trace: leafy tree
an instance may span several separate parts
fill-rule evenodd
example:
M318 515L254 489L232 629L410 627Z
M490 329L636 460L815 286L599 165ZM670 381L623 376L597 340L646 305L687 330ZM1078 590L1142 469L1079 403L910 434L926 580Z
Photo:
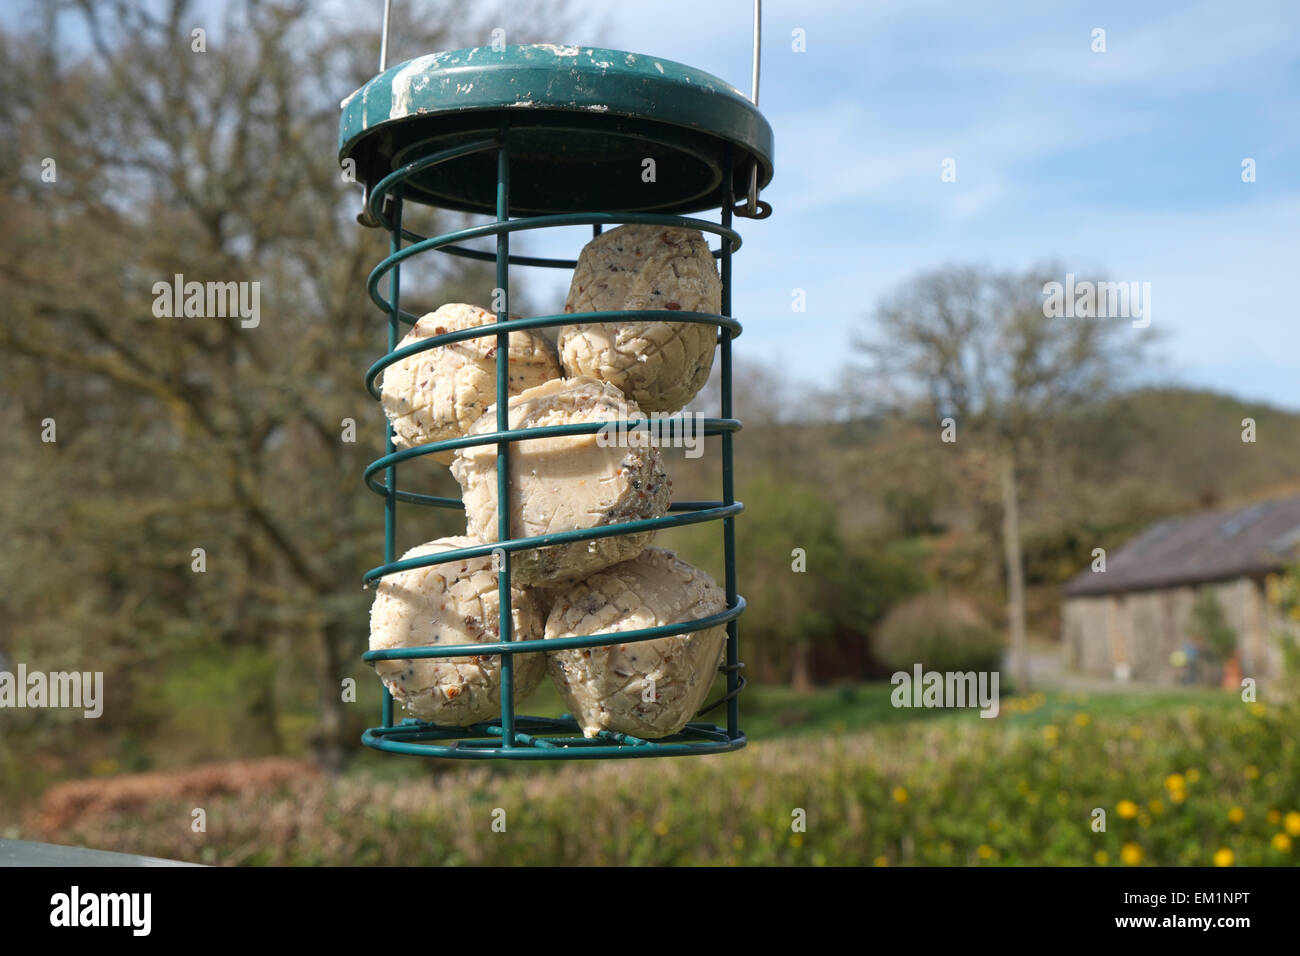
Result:
M865 643L872 626L898 601L924 589L926 580L915 564L842 533L839 511L833 501L814 482L794 476L775 465L749 470L738 483L737 497L745 503L745 511L736 521L737 576L749 608L740 620L747 659L779 657L786 664L793 688L808 689L812 686L811 657L816 645L842 635L855 635ZM688 527L676 537L685 558L722 574L722 536L714 525Z

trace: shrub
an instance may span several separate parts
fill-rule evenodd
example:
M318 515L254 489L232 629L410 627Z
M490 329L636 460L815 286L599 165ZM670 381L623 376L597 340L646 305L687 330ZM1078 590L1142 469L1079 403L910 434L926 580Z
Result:
M1214 661L1220 663L1227 661L1235 651L1237 646L1237 633L1228 623L1223 607L1213 592L1205 589L1196 597L1191 616L1191 634L1203 644L1209 657Z
M876 632L872 651L882 664L897 669L909 669L919 662L927 670L948 671L988 670L996 668L1001 658L1004 642L1002 635L984 624L979 614L968 602L933 593L918 596L894 608L885 618Z
M901 723L864 732L762 741L738 753L704 758L587 762L498 772L479 766L395 779L363 773L337 778L315 776L219 791L172 788L147 805L115 800L81 812L75 823L51 833L30 826L14 836L216 864L440 866L761 865L1104 865L1207 866L1226 849L1237 866L1293 865L1300 850L1300 769L1294 730L1300 713L1268 704L1185 702L1128 713L1080 710L1076 703L1036 695L1006 700L999 718L986 720L969 714ZM200 796L207 811L208 831L193 833L189 815ZM1108 810L1107 832L1094 832L1087 822L1097 806ZM807 810L807 832L793 832L791 808ZM508 808L508 831L492 830L494 808Z

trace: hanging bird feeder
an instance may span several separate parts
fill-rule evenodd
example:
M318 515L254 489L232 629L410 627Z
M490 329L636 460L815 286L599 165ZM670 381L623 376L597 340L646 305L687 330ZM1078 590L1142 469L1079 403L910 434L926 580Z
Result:
M394 717L394 698L385 686L380 724L363 733L365 745L393 753L469 759L598 759L718 753L742 748L747 740L739 725L738 696L743 686L736 623L746 604L737 591L734 521L744 506L734 498L733 437L742 425L732 415L732 342L742 328L731 314L733 253L742 246L732 218L765 218L771 210L757 195L773 176L771 129L756 107L758 14L755 10L755 101L716 77L665 59L600 48L549 45L486 47L429 54L386 69L388 16L379 73L342 103L339 161L352 163L366 193L361 222L389 232L390 251L367 280L370 297L387 316L387 353L370 367L364 384L378 400L377 381L386 368L419 352L486 336L496 339L496 430L396 449L390 423L385 454L365 469L365 484L385 501L384 563L364 574L366 585L410 569L493 555L499 580L498 642L390 648L365 652L364 661L422 661L500 654L500 716L460 728ZM604 422L510 429L507 414L511 332L620 321L664 321L664 311L612 311L510 318L508 296L511 267L574 269L577 261L511 254L512 234L587 224L597 236L605 225L644 224L697 230L710 238L722 282L721 313L672 311L672 321L717 327L722 417L705 419L703 432L720 443L721 487L717 500L677 501L662 516L531 537L512 535L510 508L500 507L497 541L398 561L395 546L399 505L462 509L463 501L403 490L398 473L425 456L481 445L495 446L498 501L509 500L508 448L517 441L597 433ZM718 521L724 544L726 608L700 619L648 628L549 640L511 640L511 557L530 549L699 523ZM725 625L725 692L696 716L725 707L726 727L696 719L668 738L644 739L607 730L585 738L572 716L538 717L514 713L517 656L641 642ZM419 318L401 308L401 272L431 252L496 263L496 323L434 335L398 349L403 330ZM439 235L423 236L403 227L403 208L411 203L492 217L491 221ZM683 425L680 418L649 421L665 436ZM467 244L494 238L495 253ZM717 221L690 214L717 212Z

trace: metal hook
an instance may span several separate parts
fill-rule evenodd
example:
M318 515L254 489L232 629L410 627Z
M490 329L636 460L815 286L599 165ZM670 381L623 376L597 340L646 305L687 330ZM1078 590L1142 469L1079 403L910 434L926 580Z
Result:
M379 62L379 72L384 72L387 68L391 15L391 0L385 0L384 5ZM364 191L362 211L356 215L357 224L367 228L379 228L384 224L374 217L370 210L371 184L366 182ZM385 210L387 207L387 200L391 197L385 197Z
M758 160L755 158L751 160L751 172L749 193L747 198L739 202L735 201L734 190L728 200L732 208L732 214L739 217L759 220L767 218L772 214L772 208L769 203L757 197Z
M738 672L745 667L744 662L738 662L733 665L722 664L718 669L718 673L729 674L733 672L737 673L737 684L735 688L729 691L714 701L705 705L698 710L694 716L701 717L716 709L724 703L738 696L747 686L746 678Z
M383 224L373 217L370 210L371 184L366 183L364 190L362 210L356 217L357 224L367 228L378 228Z

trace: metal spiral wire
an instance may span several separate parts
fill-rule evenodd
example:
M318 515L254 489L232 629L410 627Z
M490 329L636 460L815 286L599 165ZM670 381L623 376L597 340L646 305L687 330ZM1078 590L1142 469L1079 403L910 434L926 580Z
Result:
M391 252L372 271L366 283L370 297L388 316L388 351L367 370L364 387L378 401L377 378L386 368L423 351L485 336L496 336L497 430L395 450L391 423L388 427L385 454L365 468L364 484L385 499L384 563L364 573L367 587L392 573L488 555L499 555L499 642L370 650L362 656L366 662L501 655L501 716L466 727L443 727L411 719L395 724L392 695L383 689L382 725L364 732L365 745L390 752L428 756L488 759L586 759L692 755L737 750L748 742L738 725L738 697L745 684L738 655L736 622L746 605L736 588L734 519L744 508L734 497L733 436L742 424L732 416L732 341L742 330L731 314L731 257L742 241L731 225L734 208L731 156L722 165L723 195L732 198L721 207L721 223L680 216L639 213L577 213L509 218L509 129L503 124L497 133L405 162L373 185L367 197L366 215L389 231ZM602 226L628 223L651 224L693 229L719 237L722 313L672 312L671 321L717 325L720 352L721 417L703 420L704 435L720 437L723 487L720 500L673 502L665 516L523 538L511 536L509 508L499 508L498 541L398 561L395 548L398 502L463 510L462 500L405 491L397 486L397 465L426 455L481 445L497 446L498 502L509 500L508 449L511 443L539 438L593 434L610 425L657 427L661 436L676 437L684 424L680 419L643 419L512 429L508 426L508 336L515 331L630 320L664 321L662 311L633 310L507 318L510 265L573 268L576 261L510 255L509 237L519 231L589 224L597 234ZM708 522L723 522L726 610L696 620L628 631L546 640L512 640L511 555L522 550ZM693 721L674 736L652 741L610 731L584 739L574 719L515 715L513 655L631 643L726 626L725 694L700 710L699 715L727 705L727 727ZM497 286L503 293L495 324L443 333L399 349L400 329L419 318L400 309L400 275L403 262L429 251L495 262ZM402 226L403 185L413 176L460 157L494 151L497 159L497 221L427 238ZM495 254L463 246L466 240L495 237ZM378 290L384 277L389 279L387 298Z

